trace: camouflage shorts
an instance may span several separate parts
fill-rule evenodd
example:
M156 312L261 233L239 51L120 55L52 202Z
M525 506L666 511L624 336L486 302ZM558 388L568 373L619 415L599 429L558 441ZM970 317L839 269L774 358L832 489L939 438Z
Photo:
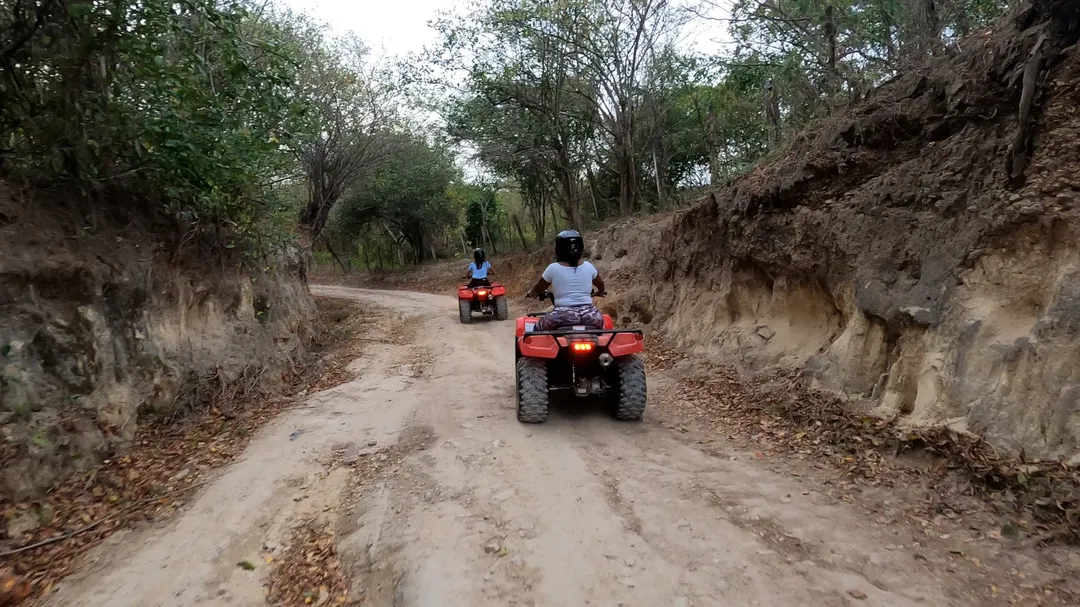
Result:
M603 317L600 311L593 305L583 305L568 307L558 307L545 315L537 323L535 329L539 331L549 331L565 327L578 326L585 326L590 328L603 329Z

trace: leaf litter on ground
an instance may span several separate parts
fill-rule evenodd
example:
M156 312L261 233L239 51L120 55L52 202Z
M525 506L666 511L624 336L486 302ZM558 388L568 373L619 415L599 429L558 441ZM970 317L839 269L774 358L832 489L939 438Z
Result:
M671 368L682 362L674 388L663 392L657 406L703 435L723 436L751 452L756 459L784 462L799 460L821 472L823 493L872 513L874 507L858 496L865 490L919 487L925 498L892 506L876 519L882 524L905 518L927 533L948 541L950 535L933 530L944 522L978 531L988 538L1015 537L1019 546L1080 545L1080 477L1077 470L1060 462L1037 460L1003 454L979 436L942 426L915 427L904 425L902 419L875 417L829 393L811 388L798 370L776 368L753 374L741 374L737 369L696 361L691 364L686 356L658 348ZM1077 595L1059 580L1051 587L1026 591L1019 604L1072 604ZM958 547L952 556L978 562ZM647 360L659 354L647 351Z
M349 598L349 582L343 571L342 562L337 550L333 532L328 526L312 521L294 528L290 543L281 554L272 560L272 569L269 577L267 599L270 604L290 606L312 605L316 607L356 604Z
M979 436L942 426L908 427L898 418L884 418L862 413L835 396L809 387L797 370L773 369L745 379L734 369L700 364L697 371L680 379L681 389L664 404L697 421L760 444L762 453L790 453L814 456L840 466L848 477L862 483L888 487L905 480L902 475L916 474L944 492L946 483L962 482L962 490L990 501L1000 512L1028 524L1032 542L1080 544L1080 470L1057 461L1046 461L1003 454ZM905 455L926 454L933 465L920 469L898 464Z

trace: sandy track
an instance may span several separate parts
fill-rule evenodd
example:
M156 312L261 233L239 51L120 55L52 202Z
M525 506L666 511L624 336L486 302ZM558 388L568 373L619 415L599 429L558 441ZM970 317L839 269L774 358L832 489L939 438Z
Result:
M296 522L332 513L356 592L368 605L506 605L883 606L971 604L959 585L931 570L895 534L797 479L776 475L739 453L704 453L684 436L647 419L641 423L617 423L599 409L556 409L545 425L520 425L514 415L512 321L459 324L451 297L318 286L315 294L360 300L392 311L373 331L357 380L309 397L305 406L287 412L257 436L243 457L220 474L183 513L162 527L112 539L52 599L55 605L120 606L263 605L264 556L279 549ZM346 468L327 469L328 457L346 444L365 446L374 439L380 448L398 444L392 470L357 491ZM260 564L253 572L235 566L241 559ZM664 389L660 379L650 389Z

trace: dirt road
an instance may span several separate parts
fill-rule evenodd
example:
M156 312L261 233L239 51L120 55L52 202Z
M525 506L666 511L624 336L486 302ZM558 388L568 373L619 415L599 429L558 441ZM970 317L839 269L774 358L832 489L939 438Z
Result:
M346 569L355 583L351 596L367 605L445 606L509 605L882 606L971 604L961 589L917 557L910 539L867 519L850 506L829 499L811 484L769 472L744 453L705 454L683 435L664 428L647 412L643 423L617 423L599 410L554 410L546 425L520 425L514 416L512 322L458 323L453 299L419 294L314 286L317 295L357 299L391 311L372 331L356 380L309 397L304 405L285 413L254 439L245 456L217 476L183 513L159 528L113 537L53 598L54 605L127 606L262 605L271 564L298 522L317 519L335 528ZM358 485L349 466L327 464L351 448L355 456L384 462L383 472ZM236 564L242 560L256 565L252 572ZM665 389L660 378L649 389Z

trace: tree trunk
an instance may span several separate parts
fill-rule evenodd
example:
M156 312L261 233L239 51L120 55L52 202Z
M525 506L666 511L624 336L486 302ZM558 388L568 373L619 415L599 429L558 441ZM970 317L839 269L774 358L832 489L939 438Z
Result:
M940 41L940 25L937 13L935 0L918 0L918 16L919 22L918 43L918 47L923 54L932 54Z
M636 210L638 194L638 188L633 146L632 121L623 118L620 122L620 131L615 138L615 158L620 184L620 198L619 202L620 214L624 216L630 215Z
M971 31L971 22L968 14L966 2L961 1L955 3L955 8L957 12L955 17L958 36L959 38L963 38L969 35Z
M598 223L601 219L599 211L596 193L595 181L590 168L587 172L588 186L591 200L594 211L594 218Z
M531 210L531 219L533 224L535 236L538 244L543 241L546 236L546 211L547 197L546 190L542 187L538 188L537 202Z
M340 258L334 250L329 241L330 240L324 240L328 251L336 262L339 264L344 274L349 274L349 269L343 261Z
M560 171L561 175L561 185L563 190L564 208L571 227L579 232L583 231L583 221L580 210L580 206L574 180L571 177L567 171Z
M519 216L516 213L512 215L512 220L516 231L522 244L523 249L527 251L529 247L524 236Z
M663 143L655 140L652 151L656 189L659 208L663 208L668 197L666 187L667 183L667 160L666 155L663 150Z
M769 150L773 149L779 142L782 133L781 127L778 98L774 87L770 79L766 83L765 100L764 98L766 115L772 127L769 133Z
M490 250L492 255L497 255L497 251L488 231L487 227L482 223L481 227L482 233L482 237L486 243L487 248Z
M895 67L898 58L896 46L894 38L894 16L891 9L891 0L879 0L879 8L882 27L883 41L886 51L886 58L887 62L890 67Z
M552 224L552 229L554 234L557 234L559 232L558 223L558 219L556 211L556 205L552 203L549 206L551 212Z
M583 220L581 214L578 188L575 174L571 167L566 147L561 138L557 138L554 143L557 151L557 165L556 170L563 193L564 210L572 228L579 231L583 231Z
M721 179L720 152L720 147L717 135L715 109L710 102L707 119L707 140L709 163L709 169L710 185L715 186L719 185Z
M321 234L327 220L330 211L341 194L337 183L329 177L320 169L308 175L308 203L300 214L299 222L302 234L307 234L308 247L313 247Z

